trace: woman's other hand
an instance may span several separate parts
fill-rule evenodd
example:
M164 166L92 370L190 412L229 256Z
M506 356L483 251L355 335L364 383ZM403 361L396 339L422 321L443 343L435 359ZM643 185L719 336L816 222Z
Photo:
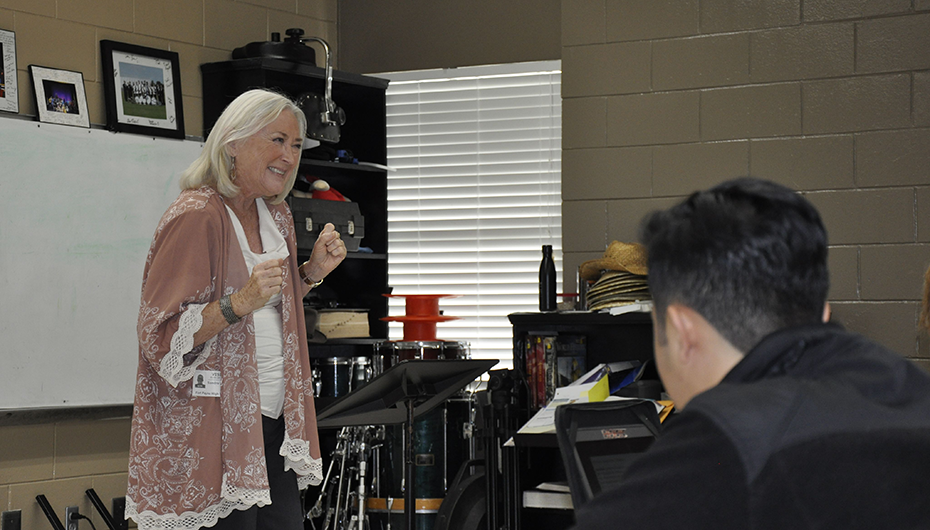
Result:
M254 265L249 281L240 291L231 296L234 312L241 317L263 307L272 296L281 292L283 281L283 269L284 259L273 259Z

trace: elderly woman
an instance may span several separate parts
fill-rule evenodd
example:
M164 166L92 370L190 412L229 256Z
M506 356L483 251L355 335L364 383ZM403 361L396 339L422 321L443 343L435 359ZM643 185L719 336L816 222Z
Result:
M218 119L199 158L181 175L182 193L168 209L156 229L144 271L138 327L140 354L133 416L126 511L141 529L262 528L303 530L299 490L322 479L302 298L346 257L345 245L329 223L314 244L310 260L298 266L293 218L284 200L295 181L306 125L303 113L286 97L264 90L252 90L235 99Z

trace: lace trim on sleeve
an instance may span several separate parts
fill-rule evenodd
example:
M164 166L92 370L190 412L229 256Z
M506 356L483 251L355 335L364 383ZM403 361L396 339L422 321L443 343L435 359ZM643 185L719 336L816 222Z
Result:
M310 454L309 442L299 439L295 440L290 438L285 431L285 438L279 453L285 458L285 471L290 470L294 470L297 475L299 489L304 489L309 485L318 485L322 482L323 476L322 468L323 466L321 458L314 459Z
M270 489L251 490L229 486L224 475L223 480L221 501L201 512L185 512L181 514L161 514L148 510L138 513L135 501L127 496L126 501L126 517L134 520L140 530L194 530L204 527L211 527L215 525L218 519L226 517L234 510L245 510L254 505L261 507L271 504Z
M159 373L172 387L177 387L178 383L192 378L196 369L210 356L215 337L208 340L203 346L203 350L192 364L185 366L183 356L192 351L194 344L194 334L201 329L203 321L202 312L207 304L189 304L187 310L180 314L178 329L172 337L170 344L170 350L162 359L159 366Z

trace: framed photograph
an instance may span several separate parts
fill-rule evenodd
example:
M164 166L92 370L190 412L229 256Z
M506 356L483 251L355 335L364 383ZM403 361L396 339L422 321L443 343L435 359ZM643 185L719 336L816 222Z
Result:
M184 130L179 63L178 53L106 40L101 40L101 48L107 119L107 127L114 131L184 139Z
M2 57L2 69L0 69L0 110L15 113L19 112L18 99L17 66L16 60L15 39L15 35L13 31L0 30L0 57Z
M43 122L90 128L87 103L82 73L33 65L29 65L39 120Z

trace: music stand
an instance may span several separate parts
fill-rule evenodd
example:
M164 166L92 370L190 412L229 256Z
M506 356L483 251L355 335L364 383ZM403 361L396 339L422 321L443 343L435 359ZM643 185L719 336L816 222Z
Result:
M407 360L394 365L362 387L338 399L320 412L317 417L318 428L332 428L349 426L405 423L405 474L404 513L406 530L414 530L415 499L414 494L413 425L416 418L430 411L456 392L463 388L496 364L497 360Z

